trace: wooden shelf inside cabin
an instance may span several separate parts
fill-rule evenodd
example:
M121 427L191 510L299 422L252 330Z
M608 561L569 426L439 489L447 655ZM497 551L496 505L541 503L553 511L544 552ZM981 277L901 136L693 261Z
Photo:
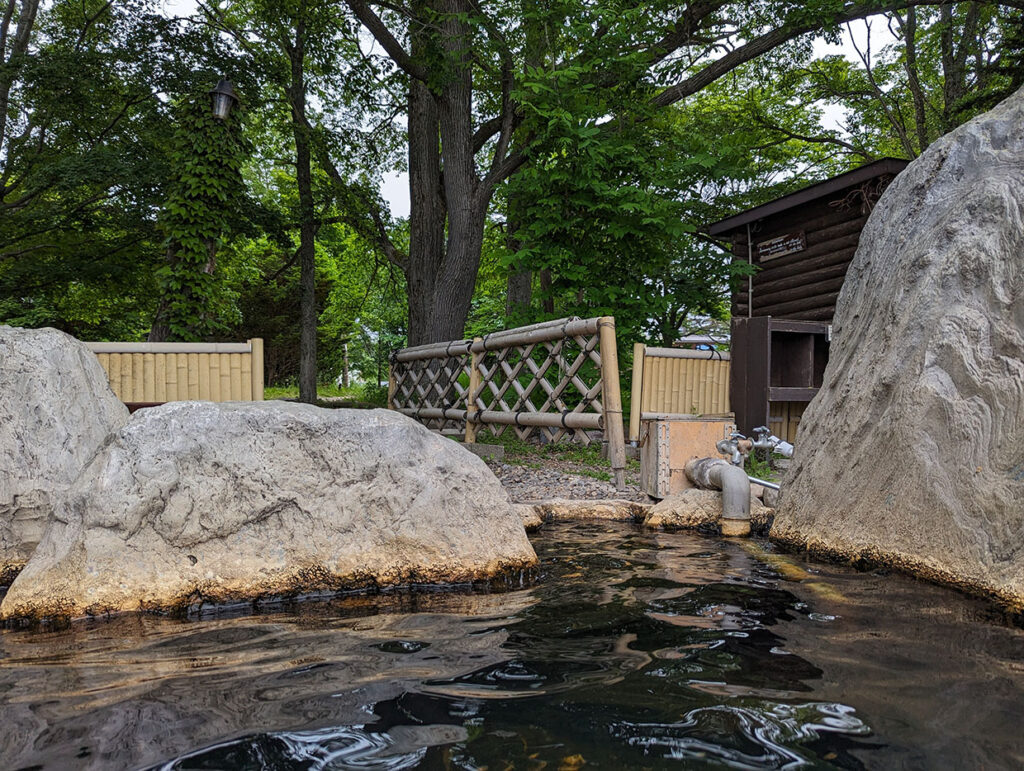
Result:
M821 387L829 349L828 324L814 321L779 319L764 316L748 318L733 318L732 365L730 399L741 432L748 433L757 425L767 425L771 403L790 402L810 402Z

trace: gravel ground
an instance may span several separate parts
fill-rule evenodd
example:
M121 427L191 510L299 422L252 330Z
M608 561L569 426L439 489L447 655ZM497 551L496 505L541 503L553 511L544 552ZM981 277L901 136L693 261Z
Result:
M518 502L546 500L559 498L566 499L615 499L647 502L651 500L637 485L629 484L624 492L617 492L613 483L577 474L568 473L550 468L534 468L522 465L512 465L498 462L490 464L492 469L509 493L513 501Z

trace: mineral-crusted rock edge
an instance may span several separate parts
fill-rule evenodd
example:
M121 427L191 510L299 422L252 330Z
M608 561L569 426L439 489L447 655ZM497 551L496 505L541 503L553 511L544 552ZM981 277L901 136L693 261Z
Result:
M327 409L281 402L239 403L176 402L139 412L99 451L66 496L31 560L13 583L0 608L0 618L70 616L139 610L178 610L204 602L227 602L424 582L465 582L515 576L537 563L521 521L500 484L481 459L394 411Z
M801 419L794 461L783 483L780 505L771 533L772 539L828 557L888 564L925 577L993 595L1018 608L1024 607L1024 342L1024 93L1022 89L996 107L935 142L893 181L871 213L838 300L829 360L822 388Z
M721 525L722 520L722 495L720 491L689 488L660 501L648 510L642 524L648 528L678 529L694 529L702 527ZM752 491L750 505L750 529L756 533L765 533L770 525L775 511L764 506Z

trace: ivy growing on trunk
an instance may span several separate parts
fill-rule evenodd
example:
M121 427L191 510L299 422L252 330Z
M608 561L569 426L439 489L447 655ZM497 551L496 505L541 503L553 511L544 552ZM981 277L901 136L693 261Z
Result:
M172 175L167 197L159 217L159 228L165 237L166 263L157 273L161 296L149 341L201 339L223 328L215 309L222 284L217 277L217 250L231 230L230 224L241 200L244 186L240 170L247 153L240 131L240 111L236 108L225 121L213 117L208 94L203 93L190 96L177 105L177 119L170 152Z

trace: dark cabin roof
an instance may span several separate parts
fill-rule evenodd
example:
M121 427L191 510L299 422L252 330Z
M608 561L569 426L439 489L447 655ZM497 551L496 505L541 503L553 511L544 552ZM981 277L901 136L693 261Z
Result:
M897 175L908 165L909 161L895 158L884 158L850 171L811 185L787 195L716 222L706 227L705 233L712 236L722 236L746 225L820 198L831 195L840 190L860 184L878 176L888 174Z

